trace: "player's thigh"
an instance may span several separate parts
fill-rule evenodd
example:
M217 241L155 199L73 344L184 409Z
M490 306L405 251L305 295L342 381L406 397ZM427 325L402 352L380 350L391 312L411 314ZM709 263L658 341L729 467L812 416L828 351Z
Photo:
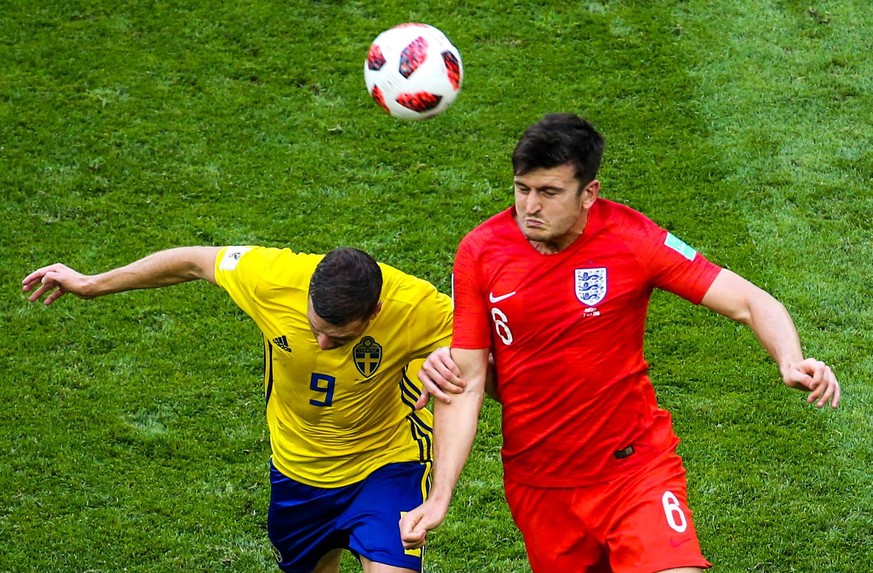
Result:
M687 487L684 469L679 455L671 453L652 462L630 479L620 480L614 484L612 497L616 500L606 531L612 570L618 573L652 573L677 569L695 571L711 566L702 555L687 498Z
M316 567L325 567L324 572L329 573L335 550L347 547L348 543L347 535L336 527L344 509L351 503L357 490L358 485L341 488L318 488L296 482L281 474L276 468L271 468L271 496L267 522L269 539L273 546L279 568L287 573L309 573L322 570Z
M539 488L507 481L505 487L508 505L513 518L523 538L531 568L534 573L549 573L557 571L590 572L609 571L605 545L596 536L584 516L586 508L578 506L578 501L587 497L578 494L578 490L570 488Z
M338 573L339 571L344 549L333 549L323 556L321 557L312 573Z
M364 573L419 573L419 570L415 569L403 568L393 566L374 562L362 556L359 557Z
M371 561L374 567L378 564L403 570L422 571L423 548L405 550L400 536L399 523L402 514L418 506L426 499L429 475L429 465L409 462L389 464L377 470L365 479L359 492L353 502L341 517L339 527L349 535L349 548L363 560Z

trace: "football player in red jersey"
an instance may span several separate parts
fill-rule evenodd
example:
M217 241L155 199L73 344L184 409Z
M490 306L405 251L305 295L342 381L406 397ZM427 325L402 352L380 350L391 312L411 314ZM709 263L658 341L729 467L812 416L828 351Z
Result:
M600 183L596 178L603 151L603 139L590 123L570 114L552 114L527 129L513 153L515 205L473 229L460 243L454 265L455 312L451 355L434 353L423 370L428 385L457 386L451 404L435 404L436 425L434 483L428 500L404 517L400 527L407 547L423 545L427 531L443 522L454 487L472 446L491 353L496 371L496 396L502 405L504 481L509 508L523 536L533 572L696 572L711 566L702 554L687 502L685 474L669 412L659 408L643 354L645 319L651 293L658 287L749 326L778 365L785 385L809 392L808 401L819 407L839 405L840 387L828 364L804 356L794 323L781 302L737 274L713 264L681 240L631 208L599 197Z

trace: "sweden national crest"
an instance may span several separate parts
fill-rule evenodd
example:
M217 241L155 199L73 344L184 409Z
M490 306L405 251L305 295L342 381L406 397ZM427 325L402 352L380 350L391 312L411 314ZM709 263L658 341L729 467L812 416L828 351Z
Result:
M382 346L377 343L372 337L366 336L353 348L353 359L356 367L359 372L366 377L370 377L378 368L381 363L382 357Z
M593 306L599 303L605 298L607 291L607 269L603 267L599 268L583 269L575 269L575 291L577 299L584 304L589 306Z

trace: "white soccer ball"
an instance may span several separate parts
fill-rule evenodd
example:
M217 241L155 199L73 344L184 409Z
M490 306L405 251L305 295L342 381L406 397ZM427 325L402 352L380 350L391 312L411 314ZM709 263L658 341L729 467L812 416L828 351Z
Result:
M455 100L460 90L463 77L463 67L459 51L439 29L428 25L417 23L406 23L387 30L378 35L371 45L364 66L364 76L367 89L375 102L392 115L403 120L416 120L432 117L445 111Z

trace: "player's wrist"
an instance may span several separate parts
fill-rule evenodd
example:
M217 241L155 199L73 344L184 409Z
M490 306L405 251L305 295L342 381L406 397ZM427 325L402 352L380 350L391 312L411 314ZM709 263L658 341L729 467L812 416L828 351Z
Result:
M82 298L87 299L95 298L109 293L105 286L105 281L100 278L105 277L106 273L99 275L83 275L82 277L81 286L76 294Z
M441 508L446 513L451 500L452 491L435 485L428 491L427 502L436 508Z
M804 359L801 358L797 359L792 359L783 361L779 363L779 371L785 385L791 388L799 388L806 387L797 380L797 374L799 370L798 365Z

